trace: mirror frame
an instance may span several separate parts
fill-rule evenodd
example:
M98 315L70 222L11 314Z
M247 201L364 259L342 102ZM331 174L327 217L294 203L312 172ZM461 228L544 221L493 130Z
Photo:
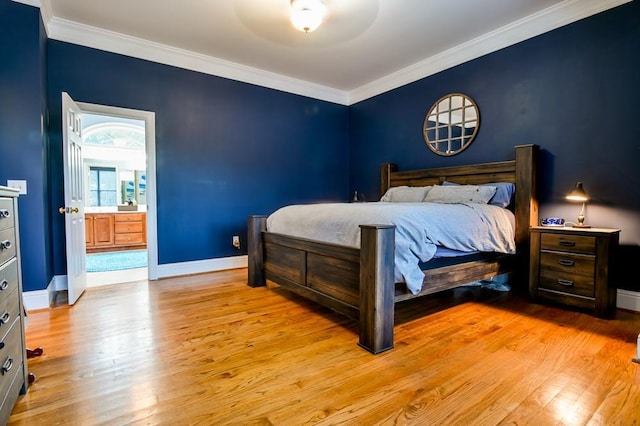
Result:
M423 125L423 134L425 142L431 151L438 155L445 156L453 156L465 150L474 141L480 126L480 116L478 107L475 101L465 94L459 93L451 93L443 96L435 102L426 114ZM473 129L471 133L467 135L467 129ZM468 126L475 123L473 127Z

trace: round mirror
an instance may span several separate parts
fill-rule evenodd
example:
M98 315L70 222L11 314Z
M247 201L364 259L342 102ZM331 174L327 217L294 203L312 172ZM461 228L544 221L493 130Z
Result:
M450 156L460 153L470 145L476 136L479 126L479 111L475 102L468 96L458 93L452 93L444 96L434 103L425 118L423 128L424 137L427 145L434 153L444 156Z

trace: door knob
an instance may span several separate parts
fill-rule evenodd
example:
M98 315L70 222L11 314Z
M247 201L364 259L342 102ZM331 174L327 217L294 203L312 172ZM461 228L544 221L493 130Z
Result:
M75 207L72 208L68 207L60 207L58 210L60 214L71 213L77 213L79 212L79 208Z

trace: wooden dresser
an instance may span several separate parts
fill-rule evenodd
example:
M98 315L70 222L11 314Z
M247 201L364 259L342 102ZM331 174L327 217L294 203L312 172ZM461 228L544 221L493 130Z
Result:
M18 214L18 194L16 190L0 186L0 405L0 424L6 424L19 394L26 392L28 386L24 329L24 310L22 298L22 289L20 260Z
M616 288L612 278L615 271L615 255L618 245L620 231L616 229L592 228L540 227L530 228L530 277L529 288L530 296L535 300L543 300L592 311L597 317L607 317L616 309Z
M87 252L92 253L106 251L110 251L134 249L142 249L146 248L146 212L121 212L117 213L85 213L86 235L86 244Z

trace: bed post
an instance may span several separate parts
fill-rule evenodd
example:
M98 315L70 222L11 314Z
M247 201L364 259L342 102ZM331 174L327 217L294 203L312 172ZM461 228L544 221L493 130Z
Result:
M266 224L267 216L261 215L254 215L248 217L248 286L253 287L266 286L266 280L264 270L264 246L262 232L266 230Z
M396 164L392 163L385 163L381 165L380 174L380 190L381 192L379 197L382 197L384 195L391 185L390 176L392 172L396 172L398 168Z
M388 350L393 348L394 318L394 298L395 292L394 275L395 225L360 225L361 233L360 265L359 346L375 354Z
M537 189L536 185L537 179L537 163L539 147L533 144L515 146L516 154L515 158L516 166L516 184L515 201L516 233L515 238L516 246L516 250L520 255L518 268L517 269L519 277L516 282L527 282L528 278L529 246L529 227L538 225L538 210ZM524 286L518 289L524 293L529 286Z

